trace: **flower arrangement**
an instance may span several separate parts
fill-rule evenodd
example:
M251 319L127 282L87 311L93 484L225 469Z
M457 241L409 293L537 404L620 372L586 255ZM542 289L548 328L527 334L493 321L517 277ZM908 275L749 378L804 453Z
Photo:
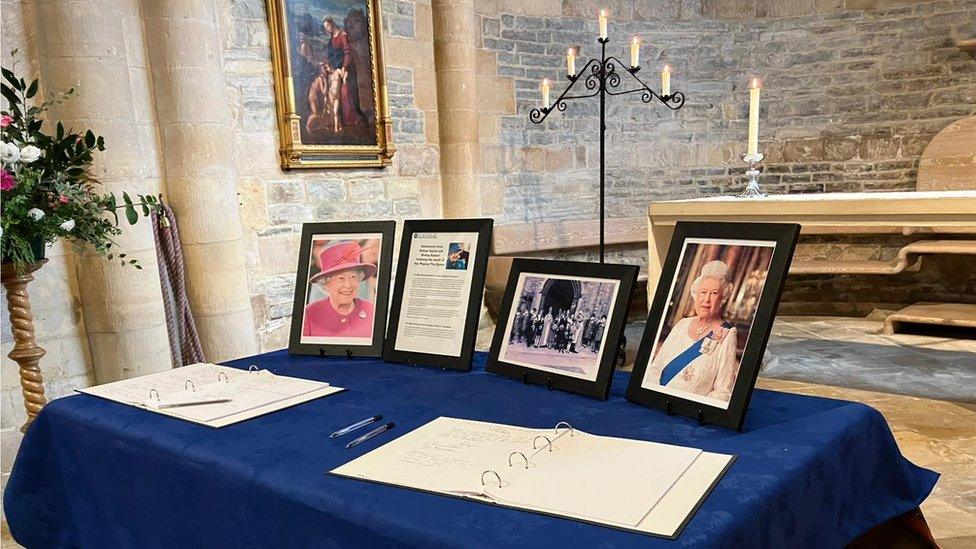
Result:
M90 248L110 260L117 259L122 264L142 268L135 259L127 259L125 253L113 254L113 237L120 234L118 210L122 209L129 224L134 225L139 219L138 208L145 217L160 206L160 197L137 195L135 201L125 192L120 205L114 193L98 193L99 182L88 173L94 152L105 150L104 139L88 130L81 133L67 129L59 122L47 128L53 133L45 133L42 117L51 106L62 103L74 94L73 88L38 105L33 100L40 88L37 80L27 83L10 69L2 68L1 92L8 105L6 110L0 111L0 249L3 262L12 262L21 273L31 263L43 258L44 246L64 237L78 249Z

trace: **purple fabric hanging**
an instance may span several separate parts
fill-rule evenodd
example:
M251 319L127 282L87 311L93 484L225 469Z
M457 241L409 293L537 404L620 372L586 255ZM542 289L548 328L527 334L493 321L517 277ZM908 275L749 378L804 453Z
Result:
M173 366L177 367L204 361L199 337L187 298L185 278L185 265L175 215L168 205L162 204L163 211L162 216L156 209L151 213L160 279L162 290Z

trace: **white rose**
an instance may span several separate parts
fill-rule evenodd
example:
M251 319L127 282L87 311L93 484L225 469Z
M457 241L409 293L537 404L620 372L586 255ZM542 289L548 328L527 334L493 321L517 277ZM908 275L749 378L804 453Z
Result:
M22 162L26 163L30 163L36 161L41 155L41 149L33 145L27 145L20 150L19 155Z
M70 232L75 226L75 222L72 218L60 224L60 228L66 232Z
M37 208L32 208L27 211L27 216L36 221L40 220L46 215L43 211Z
M0 159L5 163L10 163L17 162L20 158L20 151L17 146L12 143L0 142Z

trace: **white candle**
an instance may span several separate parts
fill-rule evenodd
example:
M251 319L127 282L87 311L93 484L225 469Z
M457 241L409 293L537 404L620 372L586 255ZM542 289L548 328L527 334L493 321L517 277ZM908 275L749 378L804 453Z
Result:
M571 47L567 49L567 74L573 77L576 73L576 52L575 48Z
M548 109L550 106L550 82L548 78L543 79L541 87L543 103L543 107Z
M606 39L608 34L607 31L607 17L606 10L601 10L599 16L599 37L602 39Z
M671 94L670 87L671 73L671 69L670 65L665 65L662 71L661 76L661 83L662 95L667 96Z
M639 66L639 58L640 46L639 37L635 36L632 41L630 50L631 56L631 67L635 68Z
M758 153L758 136L759 114L759 104L761 87L758 78L753 78L750 83L750 101L747 154L753 155Z

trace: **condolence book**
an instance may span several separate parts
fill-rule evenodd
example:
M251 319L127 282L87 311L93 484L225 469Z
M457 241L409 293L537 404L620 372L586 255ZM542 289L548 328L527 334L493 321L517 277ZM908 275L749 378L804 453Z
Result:
M216 428L221 427L343 391L343 388L331 386L328 383L278 375L253 367L250 371L204 363L198 363L174 369L83 389L80 392L135 406L166 415Z
M335 475L399 486L576 520L661 537L675 538L734 460L734 456L704 452L700 449L588 434L563 423L549 429L533 429L445 417L441 417L330 472Z

